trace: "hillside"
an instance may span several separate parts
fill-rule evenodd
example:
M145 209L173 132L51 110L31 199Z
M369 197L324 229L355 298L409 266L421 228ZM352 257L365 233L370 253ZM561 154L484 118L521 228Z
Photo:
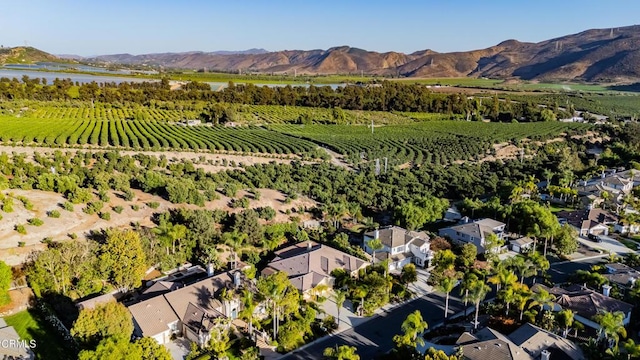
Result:
M15 47L11 48L0 48L0 64L26 64L40 62L61 61L58 57L32 47Z
M111 63L160 65L167 67L227 71L248 71L270 73L331 74L359 73L381 75L398 75L410 77L465 77L518 78L528 80L566 80L616 82L634 81L640 79L640 26L629 26L612 29L596 29L536 43L526 43L515 40L508 40L488 48L464 52L442 53L427 50L406 54L395 52L378 53L346 46L336 47L325 50L289 50L274 52L253 51L233 53L212 53L198 52L133 55L125 54L99 56L93 60Z

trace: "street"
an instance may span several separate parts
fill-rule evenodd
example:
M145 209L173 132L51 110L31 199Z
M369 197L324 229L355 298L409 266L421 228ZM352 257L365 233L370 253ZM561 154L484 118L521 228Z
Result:
M348 344L356 347L361 359L372 359L389 351L393 348L393 336L401 332L401 324L406 319L407 315L416 310L420 310L425 321L432 327L443 321L445 295L437 293L431 293L373 318L337 335L324 338L313 344L301 350L295 351L281 358L290 360L297 359L323 359L323 352L325 348ZM463 310L463 305L459 300L457 287L451 294L449 304L450 314L457 313Z

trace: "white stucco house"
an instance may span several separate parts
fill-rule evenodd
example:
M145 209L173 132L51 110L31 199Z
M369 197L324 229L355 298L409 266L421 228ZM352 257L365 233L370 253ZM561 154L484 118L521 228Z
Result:
M364 238L363 245L366 252L373 255L373 249L368 245L372 240L379 239L383 246L381 250L376 250L374 261L389 260L389 271L400 270L409 263L413 263L421 267L428 267L433 257L433 253L430 249L430 237L424 232L410 231L397 226L389 226L369 232L364 234Z
M493 232L500 240L504 239L504 232L506 224L499 221L487 218L474 221L470 221L470 219L465 217L460 222L458 225L445 228L439 230L439 235L450 239L455 243L462 245L469 243L475 245L478 253L485 253L486 237Z

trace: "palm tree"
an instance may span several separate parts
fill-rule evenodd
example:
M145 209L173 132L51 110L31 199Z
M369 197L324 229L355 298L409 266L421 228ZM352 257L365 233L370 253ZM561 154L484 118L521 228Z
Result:
M633 339L629 339L624 343L624 347L627 353L628 357L629 360L632 358L640 358L640 344L636 344Z
M419 335L425 331L428 327L427 321L424 321L420 311L416 309L413 313L409 314L401 326L403 334L394 336L394 342L399 346L409 346L414 348L418 345L424 345L424 339Z
M339 327L341 309L346 299L347 292L343 290L334 290L333 300L335 301L337 308L337 312L338 320L337 318L338 325Z
M563 326L563 337L566 337L568 335L569 329L573 324L574 320L574 312L568 309L566 309L558 312L556 316L557 321L562 328Z
M237 264L237 255L238 251L242 246L244 242L247 238L247 234L238 232L236 229L232 232L228 232L223 234L223 239L224 243L230 247L231 249L232 260L234 264Z
M458 281L457 277L446 277L441 280L439 284L435 285L437 290L446 294L445 301L445 305L444 316L445 320L448 316L448 310L450 293L456 285Z
M256 306L254 299L254 294L247 290L243 290L242 296L243 308L239 315L242 318L249 322L249 334L251 335L253 332L253 325L254 313Z
M549 269L550 268L550 264L547 258L536 251L534 251L529 257L535 269L535 276L538 276L538 273L542 272L543 273ZM535 283L536 278L534 277L533 283L534 282Z
M378 223L374 221L373 217L366 217L364 220L363 225L365 232L368 231L372 231L376 229L378 229L379 225Z
M478 325L479 305L483 301L490 290L490 287L481 280L477 280L470 285L469 292L465 296L465 301L471 301L475 306L475 314L474 329L477 329Z
M603 337L608 340L613 342L613 349L617 349L620 337L626 338L627 334L624 324L625 315L622 311L613 312L605 312L598 314L594 317L600 327L598 331L600 337Z
M324 357L331 360L360 360L360 356L356 352L356 348L352 346L345 345L339 346L334 347L330 347L326 348L323 352Z
M522 321L523 317L524 310L528 301L529 301L531 295L531 291L529 290L528 286L524 285L521 285L517 287L517 296L516 296L514 301L519 311L520 311L519 320Z
M523 284L524 278L535 274L536 272L533 262L520 256L515 256L517 257L512 258L511 265L515 267L520 277L520 284Z
M512 286L508 286L510 287L505 287L503 290L498 293L498 295L504 302L506 306L505 312L505 316L509 314L510 307L510 304L515 302L517 301L518 293L516 289Z
M504 267L499 265L496 269L496 274L488 279L487 281L492 284L496 285L496 291L500 291L501 287L507 287L517 282L518 280L517 276L510 270Z
M372 264L374 264L375 260L375 255L376 251L383 249L384 246L383 245L380 239L373 239L369 241L367 245L372 251Z
M547 182L546 186L547 188L548 189L551 183L551 181L554 175L554 172L549 169L544 169L543 172L543 176Z
M469 299L468 298L469 291L472 285L479 280L477 276L475 274L471 273L466 273L462 281L460 289L460 295L461 295L464 302L464 315L466 319L467 314L466 312Z
M540 306L540 315L544 310L545 306L553 307L555 297L547 291L539 288L537 292L533 292L530 298L532 301L529 306L529 308L536 306Z

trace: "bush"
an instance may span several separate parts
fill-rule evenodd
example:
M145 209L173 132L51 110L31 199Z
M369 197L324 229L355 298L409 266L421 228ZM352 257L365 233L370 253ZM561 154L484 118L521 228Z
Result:
M28 220L28 223L33 226L40 226L44 224L43 220L42 220L38 218L32 218Z
M17 196L18 200L22 202L23 205L26 210L33 210L34 207L33 204L29 199L24 196Z
M17 224L16 226L15 224L14 230L18 232L18 233L23 235L27 234L27 232L25 226L21 224Z
M129 190L124 191L124 196L123 196L125 201L131 201L133 200L135 196L132 190L127 189Z
M18 243L18 247L23 247L27 244L23 241L19 241Z
M47 216L51 218L60 218L60 212L57 210L52 210L47 212Z
M104 202L108 202L110 201L110 197L108 195L106 191L101 190L98 194L99 196L100 201Z
M110 212L100 212L99 215L100 218L104 220L109 221L111 218Z
M74 208L74 204L70 202L66 202L62 204L62 208L67 211L72 212L73 212Z
M8 197L4 199L2 209L5 213L11 213L14 211L13 206L13 199L9 197Z
M88 203L87 205L83 210L84 213L91 215L100 212L100 211L104 205L103 201L98 200Z
M141 208L137 205L133 205L131 206L132 210L137 211Z
M114 212L118 213L116 214L121 214L124 209L122 208L124 207L117 205L119 206L116 206L112 208Z
M146 204L149 208L154 209L156 209L161 205L157 202L149 202Z
M68 234L68 235L70 239L74 239L74 240L78 238L77 234L75 233L72 233Z

